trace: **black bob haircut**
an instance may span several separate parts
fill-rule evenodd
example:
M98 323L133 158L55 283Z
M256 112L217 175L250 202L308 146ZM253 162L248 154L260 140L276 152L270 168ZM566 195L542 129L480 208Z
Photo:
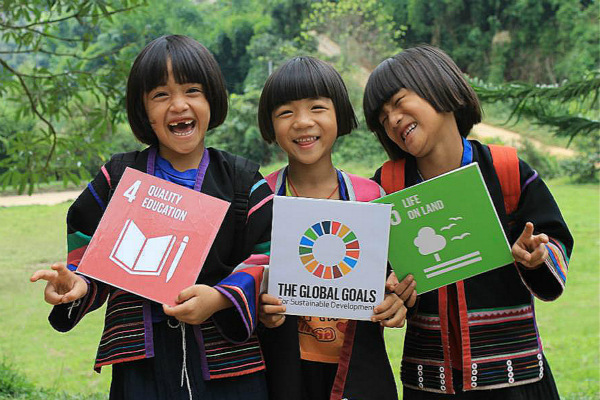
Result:
M339 73L331 66L325 62L309 56L301 56L290 59L277 69L267 80L261 94L258 110L258 122L262 137L269 143L273 143L276 139L272 121L272 113L277 107L289 102L308 98L325 97L331 99L335 109L338 132L338 137L350 133L357 125L357 120L348 95L346 87Z
M209 130L218 126L224 121L228 110L227 95L224 79L218 64L212 54L201 44L187 36L177 35L161 36L150 42L135 59L128 78L126 97L126 106L129 123L136 138L143 143L150 145L158 145L158 139L151 126L144 105L144 95L157 87L166 84L168 77L168 60L171 61L174 80L179 84L188 83L201 83L210 108Z
M443 51L428 44L407 49L379 64L369 77L363 99L363 106L366 122L370 130L374 132L391 159L403 158L408 155L388 137L383 126L379 122L380 113L383 106L395 93L404 88L412 91L425 100L438 112L453 112L461 136L466 138L474 124L481 122L481 107L477 96L454 61Z

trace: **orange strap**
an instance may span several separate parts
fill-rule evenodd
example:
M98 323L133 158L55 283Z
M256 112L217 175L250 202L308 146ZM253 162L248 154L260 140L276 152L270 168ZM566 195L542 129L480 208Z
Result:
M496 145L488 145L491 153L494 166L497 175L499 179L504 200L505 209L508 216L517 209L519 201L521 188L520 187L520 180L519 161L517 155L516 149L512 147Z
M385 162L382 167L381 178L381 185L387 194L389 194L401 190L405 188L405 163L406 159L402 158L397 160L390 160Z
M507 215L511 214L517 209L520 196L520 180L519 161L517 155L516 149L512 147L496 145L488 145L492 156L494 167L500 183ZM395 160L390 160L384 163L382 167L381 178L381 184L386 193L392 193L401 190L405 188L405 158Z

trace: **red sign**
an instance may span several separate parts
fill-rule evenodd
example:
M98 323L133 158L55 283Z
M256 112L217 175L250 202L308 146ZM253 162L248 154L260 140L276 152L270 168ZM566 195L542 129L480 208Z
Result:
M95 233L78 267L78 272L111 285L163 304L175 305L175 299L182 290L194 284L202 267L230 204L224 201L127 167L118 185Z

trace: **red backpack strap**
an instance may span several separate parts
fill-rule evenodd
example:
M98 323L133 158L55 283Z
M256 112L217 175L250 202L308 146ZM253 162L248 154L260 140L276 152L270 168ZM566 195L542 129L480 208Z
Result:
M517 209L521 192L520 183L519 161L517 155L516 149L512 147L496 145L488 145L490 150L495 170L500 182L506 212L508 216Z
M401 190L405 188L405 163L406 159L402 158L400 159L387 161L383 164L381 172L381 185L387 194L389 194Z

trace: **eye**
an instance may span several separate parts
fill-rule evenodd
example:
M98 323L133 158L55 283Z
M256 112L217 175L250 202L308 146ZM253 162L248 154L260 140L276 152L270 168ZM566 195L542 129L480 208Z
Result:
M275 113L274 113L277 118L281 117L285 117L291 115L292 113L292 111L288 109L278 109L280 110L276 110Z
M151 99L158 99L162 97L166 97L167 95L167 93L165 92L159 91L152 94L151 95Z
M203 93L203 91L201 87L192 87L187 90L188 93Z
M314 104L311 108L311 110L327 110L328 108L328 107L322 104Z

